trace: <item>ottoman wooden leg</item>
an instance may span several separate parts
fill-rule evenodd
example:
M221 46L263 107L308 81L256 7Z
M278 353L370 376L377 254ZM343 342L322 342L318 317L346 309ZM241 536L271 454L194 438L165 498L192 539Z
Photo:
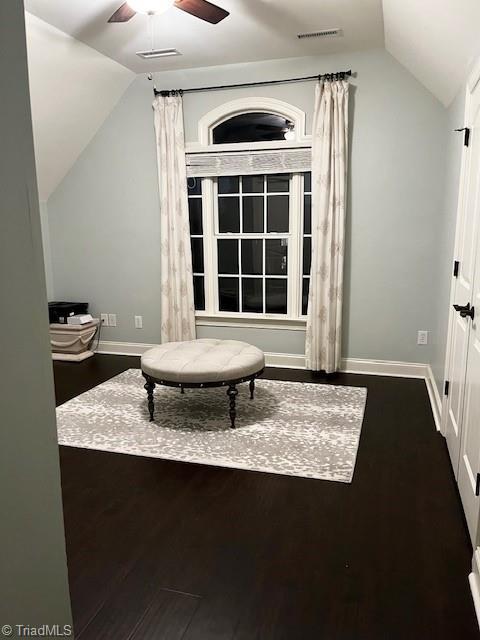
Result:
M255 380L253 377L250 381L249 385L250 393L250 400L253 400L254 398L255 384Z
M153 392L156 385L150 377L144 375L146 382L144 386L145 390L147 391L148 407L149 412L150 416L150 422L154 421L154 397Z
M231 423L231 428L235 428L236 408L236 398L238 391L235 385L230 385L227 391L228 396L230 401L230 407L229 412Z

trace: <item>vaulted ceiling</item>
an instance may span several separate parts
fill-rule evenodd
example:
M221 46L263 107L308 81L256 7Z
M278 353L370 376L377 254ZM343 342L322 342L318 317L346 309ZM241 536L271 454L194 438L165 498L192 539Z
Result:
M47 199L87 145L135 76L132 72L100 53L34 16L27 13L26 18L27 46L34 140L40 201Z
M385 31L385 45L388 51L438 98L448 106L457 93L475 59L480 53L480 0L383 0Z
M110 24L106 21L124 0L26 0L26 9L135 72L155 71L302 56L379 47L383 47L384 38L381 0L211 0L231 13L228 17L217 25L209 24L173 7L166 12L153 18L154 48L177 48L182 56L146 61L138 58L134 52L151 48L148 16L139 14L126 23ZM334 27L343 28L343 37L299 40L296 34Z
M230 12L230 16L214 26L174 8L152 19L139 13L127 23L109 24L108 19L123 0L25 0L33 118L41 199L47 198L87 144L131 81L136 73L190 68L232 63L354 51L362 49L384 47L447 107L458 92L476 56L480 54L478 27L480 23L480 0L212 0ZM177 48L182 55L147 61L136 56L136 51L150 49L153 43L154 48ZM341 37L298 39L297 34L340 27Z

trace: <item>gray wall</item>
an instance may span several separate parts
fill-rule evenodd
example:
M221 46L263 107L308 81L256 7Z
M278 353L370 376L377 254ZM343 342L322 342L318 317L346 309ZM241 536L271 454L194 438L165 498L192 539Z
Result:
M47 313L38 198L35 171L27 72L23 2L0 2L0 9L0 199L0 298L2 303L0 342L0 404L1 408L0 485L1 520L0 531L0 625L63 625L71 623L61 499L58 451L56 435L52 368L48 338Z
M53 300L54 296L53 276L51 256L50 238L47 203L40 201L39 205L40 209L41 231L45 270L46 288L48 300Z
M463 136L453 130L463 126L465 103L465 88L462 88L447 113L446 173L444 187L442 215L441 223L437 237L438 247L438 255L435 296L436 304L435 308L436 326L433 336L431 364L435 380L440 394L443 385L446 345L448 325L450 292L452 276L459 184L463 144Z
M224 66L156 74L157 87L172 88L308 75L334 69L353 68L359 74L352 81L352 135L350 201L348 214L344 328L344 355L350 357L429 362L432 354L431 346L417 347L416 331L421 328L436 333L434 272L437 259L436 235L441 220L446 130L446 113L441 104L383 49L359 53ZM118 328L103 330L103 339L151 343L160 340L158 191L151 106L153 84L139 76L48 202L55 297L91 300L93 312L118 313ZM311 126L314 87L313 82L261 88L190 94L185 95L185 121L187 141L196 140L198 117L221 103L246 95L269 96L290 102L307 112L307 132ZM248 339L269 351L292 353L303 352L303 333L295 331L200 329L199 335L228 335ZM134 330L133 315L144 315L144 330Z

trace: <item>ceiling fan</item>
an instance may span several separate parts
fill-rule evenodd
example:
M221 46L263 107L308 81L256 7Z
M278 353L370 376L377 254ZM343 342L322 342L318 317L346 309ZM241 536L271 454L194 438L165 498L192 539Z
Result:
M205 0L130 0L120 6L108 20L109 23L126 22L138 13L150 15L157 15L163 13L172 7L178 8L200 19L215 25L228 16L229 12Z

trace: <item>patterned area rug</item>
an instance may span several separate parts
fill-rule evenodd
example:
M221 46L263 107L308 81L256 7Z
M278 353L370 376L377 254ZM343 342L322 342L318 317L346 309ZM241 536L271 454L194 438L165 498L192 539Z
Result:
M220 466L343 482L352 482L366 400L366 389L362 388L293 382L257 380L255 400L249 401L248 384L238 385L236 430L229 429L228 402L225 388L185 390L183 395L176 389L157 386L155 393L155 422L149 423L144 382L140 370L130 369L57 408L58 438L62 445Z

